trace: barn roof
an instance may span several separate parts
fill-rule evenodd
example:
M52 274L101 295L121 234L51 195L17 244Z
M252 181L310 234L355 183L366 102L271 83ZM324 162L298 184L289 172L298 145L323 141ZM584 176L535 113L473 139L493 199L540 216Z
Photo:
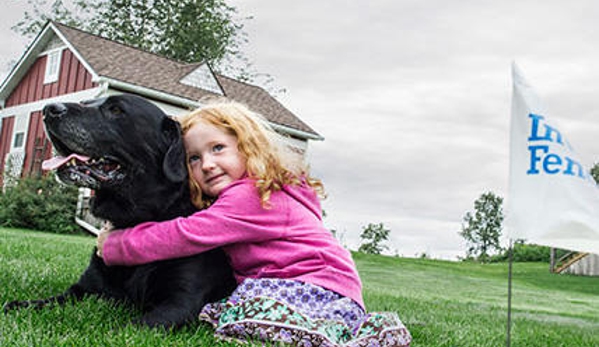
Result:
M245 104L253 110L263 115L272 123L293 132L297 137L321 140L321 136L308 125L279 102L263 88L236 80L214 72L207 64L201 63L189 64L170 59L55 22L48 23L0 88L0 99L5 99L10 92L11 87L19 81L10 81L11 78L18 79L20 70L25 70L35 60L27 55L36 56L44 50L49 41L58 37L77 55L96 81L105 82L118 89L132 89L143 95L145 91L152 94L169 96L169 100L178 100L187 106L196 104L202 98L221 95Z

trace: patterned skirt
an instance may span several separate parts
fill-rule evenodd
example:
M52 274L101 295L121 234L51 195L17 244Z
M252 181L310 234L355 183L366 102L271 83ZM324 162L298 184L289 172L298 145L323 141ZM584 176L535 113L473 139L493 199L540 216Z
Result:
M221 302L206 305L200 314L200 320L210 323L215 329L215 336L222 339L240 342L265 342L289 344L293 346L340 346L347 347L370 346L409 346L411 339L410 333L395 313L389 312L372 313L366 314L362 308L352 300L318 286L292 280L270 279L247 279L238 287L230 297Z

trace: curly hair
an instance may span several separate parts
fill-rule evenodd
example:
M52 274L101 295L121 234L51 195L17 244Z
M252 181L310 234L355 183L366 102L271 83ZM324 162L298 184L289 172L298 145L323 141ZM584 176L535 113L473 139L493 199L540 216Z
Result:
M297 154L293 154L289 148L284 143L284 139L270 127L264 118L258 114L251 111L242 104L228 100L218 99L208 101L201 107L183 116L178 119L184 136L193 126L202 121L211 124L237 138L238 150L245 159L248 177L255 180L262 206L266 208L270 208L269 200L272 192L281 190L284 185L301 185L303 180L314 189L321 198L325 198L324 187L320 180L309 176L307 167ZM198 183L190 174L189 181L193 205L201 209L207 207L214 201L203 195ZM191 172L188 161L188 171Z

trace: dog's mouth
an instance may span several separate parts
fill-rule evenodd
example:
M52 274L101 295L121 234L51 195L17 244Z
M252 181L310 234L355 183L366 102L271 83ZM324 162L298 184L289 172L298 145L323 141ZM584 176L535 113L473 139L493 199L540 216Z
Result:
M120 164L115 158L108 156L94 158L84 155L73 153L64 157L60 155L47 160L42 163L42 170L56 170L57 174L61 181L82 187L97 189L102 186L115 183L123 180L125 175Z

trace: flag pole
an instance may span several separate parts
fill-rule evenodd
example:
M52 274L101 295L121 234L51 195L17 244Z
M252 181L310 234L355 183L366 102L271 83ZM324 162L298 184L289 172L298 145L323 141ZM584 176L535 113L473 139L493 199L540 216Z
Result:
M513 245L511 237L509 240L508 257L508 289L507 318L507 322L506 347L511 347L511 308L512 286L512 276L513 254Z

